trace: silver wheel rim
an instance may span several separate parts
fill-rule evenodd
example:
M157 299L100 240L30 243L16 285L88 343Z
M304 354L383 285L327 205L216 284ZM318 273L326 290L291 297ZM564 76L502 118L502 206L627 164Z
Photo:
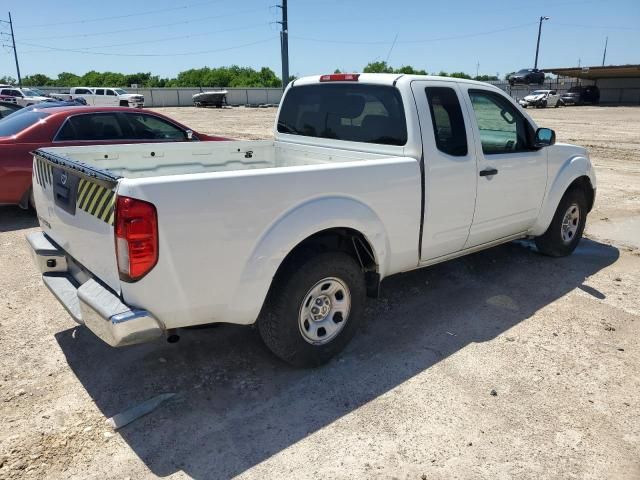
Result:
M577 233L580 220L580 210L578 204L571 204L565 213L562 223L561 229L561 233L562 241L566 244L571 243L574 239Z
M333 277L328 277L316 283L305 295L299 310L299 329L302 336L309 344L320 345L328 343L338 335L347 323L351 304L350 292L346 284L340 279Z

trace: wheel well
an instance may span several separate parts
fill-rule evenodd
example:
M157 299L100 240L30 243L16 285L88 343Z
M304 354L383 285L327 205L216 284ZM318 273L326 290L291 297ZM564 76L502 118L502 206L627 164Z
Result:
M595 198L595 191L588 176L581 176L573 181L566 191L573 189L578 189L582 190L585 194L587 198L588 204L588 211L591 211L593 207Z
M125 107L129 106L129 102L126 100L120 100L120 106Z
M356 230L348 228L333 228L313 234L302 241L289 252L277 270L276 277L283 274L293 265L312 254L333 251L346 253L355 259L360 265L365 276L368 296L377 297L379 289L380 279L374 251L371 245L364 235Z

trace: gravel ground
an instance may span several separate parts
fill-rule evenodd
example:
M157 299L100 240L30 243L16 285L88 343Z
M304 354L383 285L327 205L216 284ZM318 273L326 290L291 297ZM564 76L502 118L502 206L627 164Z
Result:
M12 207L0 208L0 358L3 367L0 382L0 478L69 478L112 479L165 477L178 478L429 478L640 479L640 218L640 108L577 107L529 111L540 124L557 129L558 140L588 145L598 172L597 204L588 221L587 236L571 258L553 259L536 254L527 242L516 242L430 268L393 277L383 283L383 297L369 303L363 328L343 354L322 369L297 371L272 358L252 328L225 327L185 331L179 344L156 343L115 350L104 345L83 327L77 327L39 280L22 237L38 227L32 214ZM275 109L165 109L159 109L197 130L240 138L269 138ZM104 419L167 391L177 394L154 412L115 432Z

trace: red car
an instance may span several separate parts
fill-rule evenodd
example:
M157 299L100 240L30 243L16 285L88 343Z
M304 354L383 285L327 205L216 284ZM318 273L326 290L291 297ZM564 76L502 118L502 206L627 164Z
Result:
M212 136L199 133L163 115L146 110L133 109L126 107L95 107L71 106L29 110L22 111L0 121L0 204L18 204L25 208L29 205L32 171L32 151L41 147L164 142L189 141L211 141L230 140L223 137Z

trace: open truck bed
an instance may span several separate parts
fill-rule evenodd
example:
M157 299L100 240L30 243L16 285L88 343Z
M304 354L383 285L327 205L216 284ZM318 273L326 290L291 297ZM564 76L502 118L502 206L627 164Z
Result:
M383 248L395 250L393 270L415 266L420 208L419 166L415 159L410 158L273 141L240 141L65 147L36 150L34 160L34 197L43 233L41 238L31 240L61 260L50 271L44 266L45 282L79 322L92 318L91 329L112 344L136 343L144 336L179 327L213 322L254 323L278 265L305 231L288 235L309 219L309 235L321 224L328 229L353 225L353 217L361 230L371 230L374 224L392 225L392 233L378 236ZM123 253L118 251L118 202L123 198L151 205L157 218L157 261L143 278L133 280L122 273ZM144 320L142 330L122 336L113 333L113 312ZM116 307L95 315L97 297ZM314 205L320 202L332 207L315 210Z

